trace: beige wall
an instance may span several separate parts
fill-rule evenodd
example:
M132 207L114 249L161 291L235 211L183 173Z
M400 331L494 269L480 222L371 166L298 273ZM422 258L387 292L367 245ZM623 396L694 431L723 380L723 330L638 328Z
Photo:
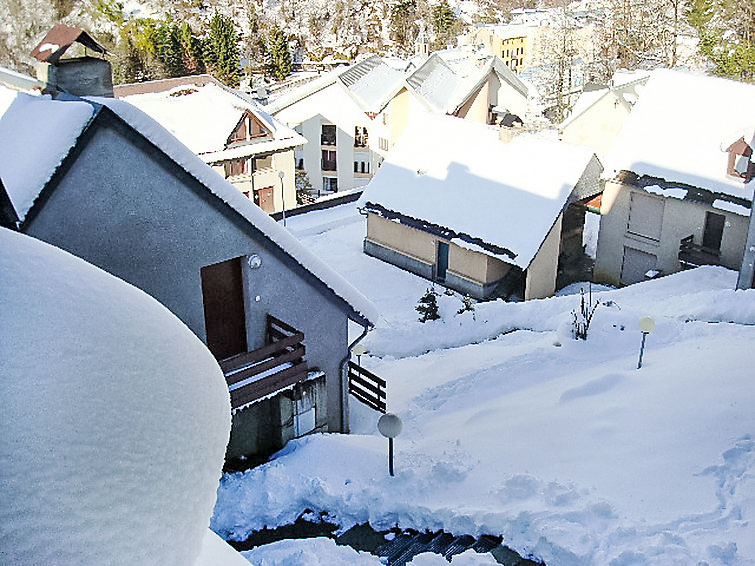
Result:
M407 125L409 120L410 104L411 95L406 88L402 88L398 94L392 99L389 105L390 113L390 142L394 143L403 132Z
M552 296L555 291L558 262L560 250L560 242L563 214L560 214L538 252L528 268L526 275L525 300Z
M391 221L374 214L368 214L367 238L386 247L396 250L430 264L434 264L436 259L436 238L429 234Z
M446 240L416 229L394 222L373 214L368 214L367 239L435 266L437 257L437 241L444 241L449 243L449 263L448 272L479 284L489 283L498 280L506 274L511 266L496 258L482 253L464 248Z
M565 126L562 131L561 138L565 142L588 146L592 149L602 158L607 155L617 135L629 114L630 110L624 103L620 102L615 94L609 93L583 113Z
M489 112L490 90L489 78L462 106L457 114L459 117L467 119L471 121L487 124Z

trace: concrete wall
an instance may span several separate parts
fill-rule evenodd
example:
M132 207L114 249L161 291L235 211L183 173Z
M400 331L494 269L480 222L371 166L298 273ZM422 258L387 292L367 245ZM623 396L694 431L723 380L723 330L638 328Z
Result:
M606 156L611 148L615 139L631 110L624 103L620 102L615 94L609 93L584 112L566 125L562 130L561 139L566 142L582 145L592 148L600 156Z
M411 256L429 264L434 264L436 257L436 237L422 231L411 228L373 214L368 214L367 229L367 239Z
M342 304L330 293L322 291L315 278L278 250L252 226L165 156L108 113L102 113L79 146L82 152L56 181L57 185L37 215L31 219L26 230L28 234L67 250L146 291L177 315L200 339L206 340L200 272L202 267L236 257L257 254L262 258L262 266L253 271L242 261L249 349L261 346L264 340L265 316L270 313L305 333L306 357L310 367L318 367L327 374L327 430L345 430L348 424L342 421L342 402L347 399L345 382L340 372L339 362L347 355L347 320Z
M656 268L667 274L679 271L682 267L678 260L679 245L682 238L693 235L695 243L701 244L707 211L726 216L721 245L721 264L731 269L740 269L749 218L699 203L655 195L633 186L609 182L606 186L602 202L600 227L594 276L596 281L617 285L621 283L622 264L625 246L657 257ZM630 196L633 192L662 201L663 211L660 240L656 241L646 237L628 232L630 204Z
M402 88L398 94L393 98L389 104L390 120L390 140L393 144L398 139L405 129L409 122L411 102L412 96L406 88Z
M533 260L526 271L525 300L552 296L555 291L558 262L560 250L560 244L563 214L560 214Z

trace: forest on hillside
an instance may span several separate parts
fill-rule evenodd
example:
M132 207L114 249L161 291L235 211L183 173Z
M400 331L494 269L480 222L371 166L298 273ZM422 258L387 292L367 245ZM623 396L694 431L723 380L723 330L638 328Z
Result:
M273 80L280 80L291 72L295 56L315 61L328 57L350 61L362 53L406 55L413 53L414 41L422 34L434 50L455 44L455 37L477 23L507 23L512 9L536 6L533 0L107 0L7 0L0 5L0 64L29 74L33 66L28 53L54 24L60 22L86 29L110 51L116 82L133 82L208 71L230 85L238 86L242 68L264 72ZM537 5L558 8L551 24L554 39L546 49L555 62L575 56L571 38L584 23L571 15L577 11L589 14L590 25L594 26L594 49L587 55L595 80L607 77L617 68L647 68L682 65L676 52L681 38L693 38L697 52L712 73L751 82L755 79L755 2L748 0L599 0L568 4L565 0L551 0Z

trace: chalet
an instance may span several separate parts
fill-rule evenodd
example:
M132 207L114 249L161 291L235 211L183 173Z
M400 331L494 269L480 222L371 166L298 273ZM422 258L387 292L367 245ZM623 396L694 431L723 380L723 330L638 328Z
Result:
M348 373L350 347L349 324L365 333L377 316L369 301L305 249L288 232L153 119L125 101L112 98L34 95L0 87L0 175L13 209L3 206L5 224L70 252L149 293L179 317L212 351L227 377L234 417L227 457L230 461L242 456L264 456L282 447L287 440L314 431L348 431Z
M606 170L609 176L602 198L600 229L595 267L595 280L616 284L628 284L703 264L721 265L733 269L740 269L747 233L754 183L755 166L752 161L755 132L755 86L728 80L675 71L660 70L653 73L615 142L607 160ZM701 109L711 110L704 118L700 113Z
M117 86L114 90L115 95L140 109L161 124L251 200L267 212L272 213L296 206L294 162L295 148L306 144L304 138L261 110L256 103L242 94L227 87L209 75L200 75Z
M584 203L599 193L599 178L602 167L593 153L584 148L523 134L512 137L509 131L448 116L426 115L410 125L358 202L367 213L367 234L363 244L365 253L476 298L506 297L539 298L552 295L556 289L559 271L563 271L569 258L582 252L582 230L585 212Z

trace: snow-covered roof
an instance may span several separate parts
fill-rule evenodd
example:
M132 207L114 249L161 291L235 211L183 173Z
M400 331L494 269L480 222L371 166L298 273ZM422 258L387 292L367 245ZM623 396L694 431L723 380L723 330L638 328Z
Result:
M343 278L305 248L301 244L290 232L280 225L226 180L221 177L156 121L134 106L123 100L97 97L91 100L106 106L137 131L161 150L203 185L260 231L304 268L311 273L355 311L365 322L374 323L378 318L378 314L372 303Z
M445 58L438 53L433 53L423 64L407 77L406 82L430 107L434 112L453 113L463 104L476 88L480 86L491 70L492 63L489 59L478 66L476 61L468 58Z
M755 86L730 80L677 71L659 70L653 72L613 146L606 163L606 171L616 173L623 170L719 192L748 200L752 199L754 182L744 184L742 180L727 175L728 154L725 150L732 141L734 132L747 131L746 142L751 143L755 134Z
M357 64L350 67L338 77L352 95L356 97L360 104L366 112L379 113L389 101L400 89L403 83L404 73L385 63L379 56L375 55L364 60Z
M510 39L527 37L531 30L532 26L522 23L516 24L508 24L504 25L498 24L480 24L475 27L478 29L483 29L493 34L502 39Z
M253 155L292 147L306 143L305 139L264 112L252 101L214 84L207 84L202 86L184 85L165 91L131 95L123 98L159 122L189 148L199 155L223 151L226 147L226 142L245 112L250 112L272 133L272 139L266 137L257 142L249 143L246 155Z
M79 258L31 237L0 227L0 286L2 290L2 338L0 342L0 429L4 438L0 444L0 498L3 506L0 548L3 564L79 564L83 565L194 564L203 542L215 500L231 424L229 393L223 374L207 347L170 311L147 294Z
M516 136L508 143L500 141L497 128L452 117L427 114L410 124L368 186L360 200L361 205L370 203L410 218L425 221L480 240L484 243L512 251L516 258L504 258L523 268L528 266L594 155L585 148L524 134Z
M23 220L39 194L73 146L93 115L93 107L84 101L72 101L62 102L54 100L48 95L36 96L16 91L0 85L0 175L19 218Z

